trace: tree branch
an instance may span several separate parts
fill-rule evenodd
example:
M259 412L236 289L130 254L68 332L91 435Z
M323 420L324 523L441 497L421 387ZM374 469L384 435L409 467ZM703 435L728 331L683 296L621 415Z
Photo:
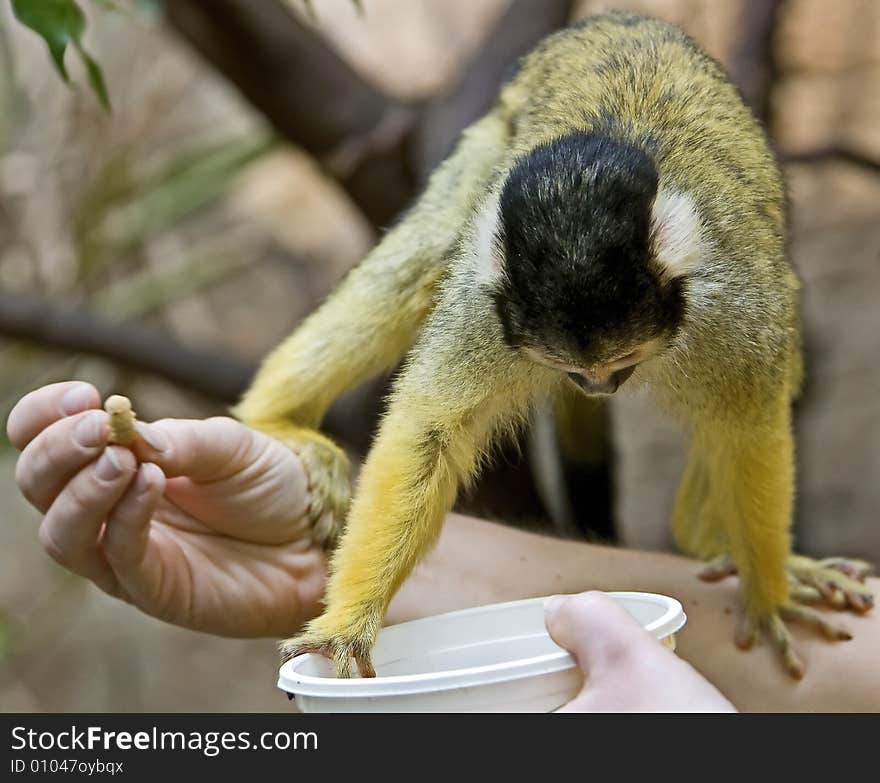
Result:
M229 404L237 402L256 370L256 364L223 351L189 348L170 335L159 330L128 322L118 322L88 311L80 306L64 305L39 297L0 292L0 334L6 337L37 343L43 348L95 355L140 372L152 373L183 388ZM345 395L335 402L326 415L323 429L337 439L361 451L366 451L388 379L381 378Z
M253 364L232 357L226 352L190 349L162 332L138 324L113 321L73 305L61 305L45 298L0 292L0 331L4 336L35 342L52 349L97 355L134 369L154 373L185 388L228 402L234 401L245 387L255 368Z
M570 16L573 0L550 0L537 4L530 0L514 0L466 69L463 79L451 94L421 105L404 103L384 95L354 72L335 52L277 0L168 0L165 5L167 20L206 60L223 73L284 137L316 157L339 182L374 226L385 227L412 200L432 169L449 153L461 130L487 110L514 62L546 35L564 24Z
M845 147L830 146L817 149L791 153L784 153L779 156L783 164L796 163L802 163L807 164L827 162L845 162L880 175L880 159L870 157L862 153Z
M415 117L409 106L384 95L361 77L278 0L167 0L164 5L167 21L198 52L237 87L244 97L267 118L279 133L329 166L364 214L376 225L385 225L399 212L414 192L415 178L406 156L400 154L400 147Z
M774 49L778 19L781 14L782 0L750 0L743 4L742 19L742 30L737 47L732 56L729 68L732 80L739 88L746 102L765 125L769 127L772 107L772 90L778 74L778 69Z
M514 74L518 60L546 36L564 26L570 19L574 3L570 0L544 0L538 8L532 0L513 0L499 21L465 69L463 77L451 93L433 100L425 108L419 123L418 136L415 142L415 164L420 181L424 181L433 169L449 155L461 131L491 108L501 84Z

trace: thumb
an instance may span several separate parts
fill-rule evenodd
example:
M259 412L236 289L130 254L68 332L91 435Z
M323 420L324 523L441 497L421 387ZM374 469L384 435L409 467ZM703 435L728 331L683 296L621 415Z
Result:
M254 432L233 419L225 417L216 417L203 420L181 419L164 419L149 423L137 421L135 425L139 436L131 447L140 461L156 463L168 478L186 476L195 481L219 480L233 475L252 461L255 444Z
M545 623L552 640L572 654L586 678L597 671L619 663L641 649L644 644L652 641L639 624L613 599L601 592L592 591L578 595L553 597L545 603Z

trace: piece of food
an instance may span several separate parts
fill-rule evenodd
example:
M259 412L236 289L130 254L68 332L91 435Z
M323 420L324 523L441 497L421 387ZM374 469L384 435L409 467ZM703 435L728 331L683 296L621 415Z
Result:
M104 408L110 416L110 432L109 443L124 446L131 446L137 437L137 432L134 426L136 416L133 410L129 399L121 395L111 395L105 402Z

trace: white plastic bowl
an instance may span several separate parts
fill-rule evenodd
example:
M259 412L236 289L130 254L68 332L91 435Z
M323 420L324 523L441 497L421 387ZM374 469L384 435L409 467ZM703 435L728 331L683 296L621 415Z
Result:
M321 655L307 654L296 657L282 665L277 686L294 697L301 712L550 712L567 702L578 692L583 678L572 657L551 640L544 623L544 598L536 598L467 609L390 626L380 632L372 657L378 675L374 678L336 679L329 661ZM686 623L686 616L679 601L663 595L637 592L608 593L651 634L674 650L674 634Z

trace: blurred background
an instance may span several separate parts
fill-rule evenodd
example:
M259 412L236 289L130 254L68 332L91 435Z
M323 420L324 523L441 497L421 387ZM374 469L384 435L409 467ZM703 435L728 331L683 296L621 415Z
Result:
M483 112L518 56L566 22L608 8L640 11L678 23L726 66L772 137L785 169L792 208L792 258L803 280L807 383L796 413L800 474L795 544L805 554L862 556L880 562L880 306L880 5L872 0L650 0L602 3L549 0L365 0L363 15L347 0L312 0L312 14L301 2L278 0L77 1L86 16L85 48L102 69L113 110L105 112L78 57L68 56L71 88L54 71L43 41L13 17L9 0L0 0L0 418L27 390L71 377L132 398L141 419L222 414L245 386L258 360L294 327L367 251L453 145L459 130ZM37 544L38 514L21 499L12 480L17 452L0 439L0 707L5 711L251 711L288 709L274 683L275 642L222 640L162 625L116 602L54 564ZM637 395L591 413L591 424L605 435L590 453L570 447L575 431L543 415L523 437L522 455L511 449L461 503L468 510L530 527L642 548L671 548L668 519L682 462L680 434ZM367 447L388 379L379 379L341 399L328 416L327 429L357 455Z

